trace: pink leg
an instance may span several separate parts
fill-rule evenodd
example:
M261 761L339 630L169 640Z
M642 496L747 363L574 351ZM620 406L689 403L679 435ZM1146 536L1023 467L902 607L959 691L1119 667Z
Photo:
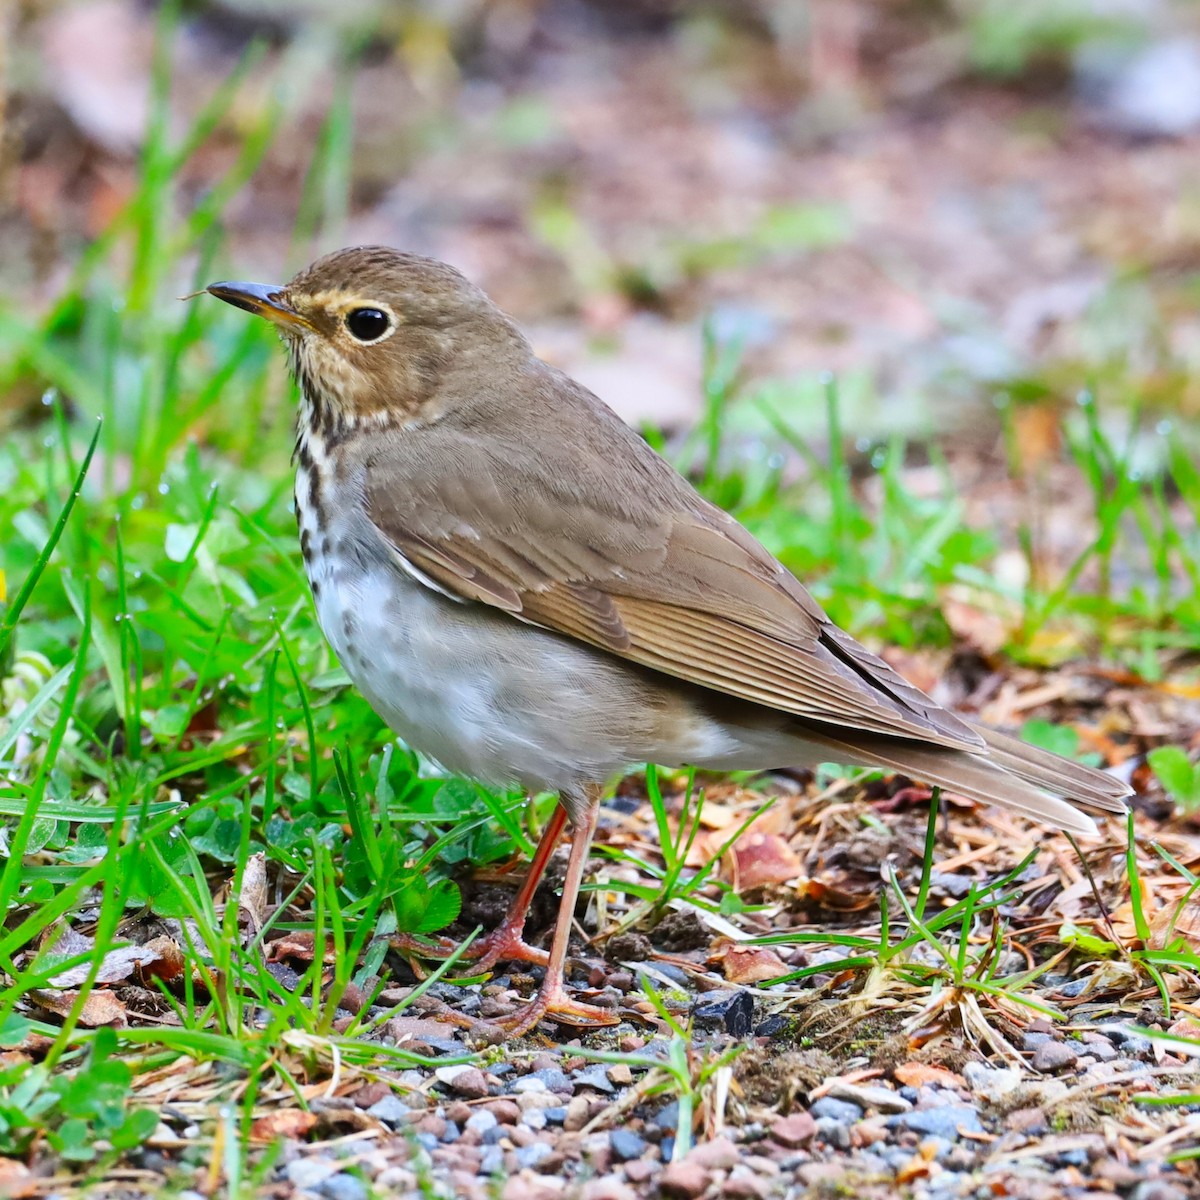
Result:
M467 947L463 956L474 961L475 969L485 972L501 961L523 961L545 966L549 959L546 951L527 945L522 936L530 904L567 821L567 811L559 804L555 809L542 835L528 872L505 917L499 926ZM392 938L392 945L403 952L425 957L447 957L456 947L449 939L440 939L433 947L404 934Z
M563 1024L594 1027L615 1024L620 1020L612 1011L572 1000L565 990L564 973L573 917L590 847L597 823L600 791L594 788L587 794L587 808L573 828L569 863L544 980L535 998L511 1016L496 1022L511 1035L519 1036L529 1031L544 1017L549 1016Z

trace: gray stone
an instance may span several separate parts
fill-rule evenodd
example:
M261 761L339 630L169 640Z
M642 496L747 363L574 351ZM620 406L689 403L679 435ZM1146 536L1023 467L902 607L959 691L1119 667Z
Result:
M531 1073L527 1078L531 1077L540 1079L544 1083L545 1090L556 1093L570 1094L573 1087L572 1080L559 1068L544 1068ZM603 1071L602 1066L597 1066L594 1070Z
M481 1138L488 1132L498 1126L498 1120L494 1114L485 1110L477 1110L465 1121L465 1129L477 1133Z
M397 1127L406 1120L411 1109L393 1094L389 1094L368 1108L367 1114L393 1127Z
M656 1113L652 1119L654 1125L667 1132L674 1132L678 1125L679 1117L679 1106L677 1101L672 1101Z
M816 1121L817 1138L835 1149L844 1150L850 1147L850 1134L847 1125L841 1121L833 1118L823 1117Z
M518 1149L514 1152L519 1169L534 1169L554 1152L549 1144L542 1142L534 1142Z
M332 1176L321 1183L315 1189L317 1193L328 1200L368 1200L368 1190L363 1181L352 1175L340 1173Z
M609 1135L609 1143L614 1159L619 1162L625 1162L640 1158L647 1148L647 1142L636 1133L625 1129L613 1129Z
M811 1115L819 1121L825 1119L837 1121L844 1125L850 1125L860 1120L863 1115L863 1110L857 1104L829 1096L823 1096L811 1105L810 1110Z
M1139 1183L1133 1190L1130 1196L1130 1200L1187 1200L1187 1192L1182 1188L1162 1180L1147 1180Z
M968 1132L984 1132L976 1109L968 1105L954 1105L948 1104L924 1109L919 1109L893 1117L887 1122L890 1127L904 1128L923 1134L950 1139L957 1139L959 1127Z
M319 1157L304 1157L295 1159L287 1164L286 1171L289 1182L299 1190L315 1190L320 1184L339 1171L338 1164L328 1159Z
M608 1077L604 1065L597 1064L575 1073L571 1082L576 1091L585 1087L609 1094L616 1092L613 1083ZM550 1088L555 1091L560 1089Z
M518 1078L508 1085L508 1092L517 1095L529 1093L544 1093L550 1091L543 1080L533 1075Z
M714 991L705 994L693 1007L692 1014L696 1024L703 1028L722 1030L735 1038L743 1038L749 1035L753 1027L754 1004L751 995L746 991L726 992Z
M1080 87L1098 119L1111 128L1138 137L1181 137L1200 127L1200 43L1181 37L1156 42L1130 53L1102 44L1078 56L1076 64Z
M992 1102L996 1102L1021 1087L1024 1081L1022 1072L1016 1069L990 1067L983 1063L971 1062L966 1065L963 1071L963 1075L972 1092Z

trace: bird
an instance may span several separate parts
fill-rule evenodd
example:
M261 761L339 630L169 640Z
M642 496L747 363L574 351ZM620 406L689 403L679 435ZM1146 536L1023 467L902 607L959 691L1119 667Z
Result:
M613 1023L612 1012L571 998L564 975L573 916L606 782L640 763L724 771L810 766L830 761L897 772L980 803L1000 805L1075 835L1098 832L1086 809L1122 814L1130 789L1115 777L1023 743L943 708L833 622L797 578L732 517L710 502L597 396L537 355L519 326L458 270L438 260L386 246L357 246L329 253L281 285L233 281L212 283L206 292L276 326L298 386L294 499L300 546L320 626L353 684L402 741L456 775L559 798L504 922L468 948L484 970L505 959L545 966L537 992L503 1023L509 1037L527 1033L544 1019L579 1027ZM524 941L525 916L540 878L568 825L571 846L549 952Z

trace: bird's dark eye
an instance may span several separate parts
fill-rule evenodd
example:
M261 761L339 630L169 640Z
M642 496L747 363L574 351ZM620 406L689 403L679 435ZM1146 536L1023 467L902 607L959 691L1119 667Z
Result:
M372 342L379 339L388 331L390 324L389 316L380 309L369 307L362 307L351 310L346 316L345 323L351 335L361 342Z

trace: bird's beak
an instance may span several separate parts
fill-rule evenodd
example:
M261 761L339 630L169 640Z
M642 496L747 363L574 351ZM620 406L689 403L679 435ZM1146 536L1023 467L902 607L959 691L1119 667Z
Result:
M286 303L283 297L284 289L282 285L270 285L246 282L225 281L212 284L206 288L207 292L238 308L265 318L278 326L310 328L310 322Z

